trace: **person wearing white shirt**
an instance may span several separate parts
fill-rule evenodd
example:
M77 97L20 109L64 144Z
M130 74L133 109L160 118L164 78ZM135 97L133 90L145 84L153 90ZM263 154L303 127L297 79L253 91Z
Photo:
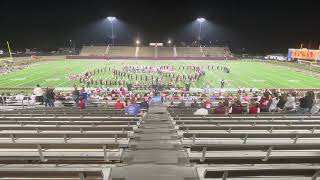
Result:
M34 88L33 93L35 94L36 98L36 102L40 102L41 106L43 103L43 95L44 93L42 89L38 83L36 86L36 88Z

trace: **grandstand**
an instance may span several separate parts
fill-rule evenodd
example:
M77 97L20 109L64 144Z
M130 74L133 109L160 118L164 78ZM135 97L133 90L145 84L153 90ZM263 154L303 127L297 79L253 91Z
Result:
M155 58L155 47L138 47L137 53L136 56L138 58L148 58L152 59Z
M231 57L231 53L227 47L202 47L202 50L204 54L204 56L209 57L220 58L222 59L226 57Z
M83 46L80 52L80 56L105 56L107 54L108 50L108 46Z
M176 47L177 55L179 57L187 57L185 58L192 57L204 57L203 51L202 51L200 47Z
M191 58L198 59L223 59L227 58L232 59L232 54L227 47L167 47L160 47L162 46L157 47L145 46L140 47L126 46L83 46L79 55L80 56L67 56L72 59L73 57L78 58L106 58L106 56L109 58L119 58L123 59L128 58L140 58L147 59L145 58L154 59L193 59Z
M125 46L110 46L109 48L108 46L107 55L110 57L115 57L113 58L120 57L134 57L135 55L136 48L135 47Z
M168 57L172 57L176 56L174 54L174 48L172 47L156 47L157 51L157 56L155 57L164 58Z

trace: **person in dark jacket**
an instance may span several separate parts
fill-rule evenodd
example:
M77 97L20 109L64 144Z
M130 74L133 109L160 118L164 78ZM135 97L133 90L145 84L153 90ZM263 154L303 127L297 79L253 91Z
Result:
M240 101L241 100L239 100L235 101L235 102L232 106L232 110L231 114L242 114L243 112L243 107Z
M75 102L76 106L79 104L80 92L77 88L78 87L74 86L74 90L72 92L72 97Z
M46 96L47 102L49 107L54 107L55 96L54 89L50 88L47 88L46 92Z
M192 104L191 102L191 108L198 108L196 109L200 108L199 102L198 104L196 100L194 100Z
M309 112L313 105L314 97L314 93L311 91L310 91L306 93L305 97L304 97L300 99L299 98L300 105L298 109L297 113L302 114Z

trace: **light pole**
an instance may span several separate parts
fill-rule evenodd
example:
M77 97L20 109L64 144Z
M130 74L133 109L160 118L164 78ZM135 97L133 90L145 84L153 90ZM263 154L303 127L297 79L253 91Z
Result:
M114 29L113 22L117 19L115 17L111 16L110 16L106 18L108 19L108 20L111 24L111 29L112 37L111 35L112 41L112 45L114 45Z
M201 34L202 28L202 24L205 20L206 19L202 17L198 17L200 18L197 18L197 22L199 23L199 32L198 39L200 45L201 39Z

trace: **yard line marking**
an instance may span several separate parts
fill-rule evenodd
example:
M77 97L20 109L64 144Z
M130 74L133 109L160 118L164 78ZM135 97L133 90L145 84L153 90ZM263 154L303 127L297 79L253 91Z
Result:
M266 80L257 79L253 79L250 81L257 82L265 82Z
M22 81L26 79L25 77L23 78L16 78L10 80L12 81Z

